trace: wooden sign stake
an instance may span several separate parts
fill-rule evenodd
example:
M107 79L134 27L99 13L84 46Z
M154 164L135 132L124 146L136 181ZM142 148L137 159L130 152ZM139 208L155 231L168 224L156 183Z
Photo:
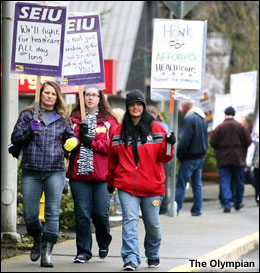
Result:
M35 101L35 110L34 119L38 119L39 117L39 111L40 107L39 103L40 99L40 88L41 80L41 76L36 76L36 86Z
M79 86L79 99L80 105L81 117L82 121L85 121L86 120L85 105L83 91L83 86Z

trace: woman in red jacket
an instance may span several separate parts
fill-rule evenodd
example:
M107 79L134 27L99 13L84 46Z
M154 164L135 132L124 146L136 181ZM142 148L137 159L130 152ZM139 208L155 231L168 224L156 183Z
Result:
M86 112L86 120L82 123L80 112L80 106L78 101L71 114L74 125L74 132L79 140L80 146L76 153L71 153L70 158L70 162L67 176L70 180L70 185L73 197L76 222L76 236L77 254L74 260L75 263L84 263L92 258L92 252L91 217L95 226L96 234L96 238L99 248L99 256L102 260L107 257L112 238L110 234L109 215L109 211L111 195L107 191L106 175L108 163L108 152L111 138L114 131L117 126L117 122L113 116L113 112L102 91L96 85L88 86L84 93Z
M139 206L141 209L146 232L144 245L145 247L145 254L148 259L147 262L149 267L157 267L160 265L159 254L159 249L161 241L161 235L159 213L160 205L165 193L164 179L165 179L163 163L170 161L173 156L173 144L170 156L166 155L166 143L175 144L175 139L174 132L166 137L166 132L163 128L147 111L144 97L141 91L137 90L132 90L127 94L126 101L126 112L122 124L118 126L113 136L109 153L107 181L108 179L108 190L111 194L116 186L117 187L122 208L123 221L122 226L122 239L123 243L121 253L124 263L123 270L135 270L139 266L141 262L138 244L138 232Z

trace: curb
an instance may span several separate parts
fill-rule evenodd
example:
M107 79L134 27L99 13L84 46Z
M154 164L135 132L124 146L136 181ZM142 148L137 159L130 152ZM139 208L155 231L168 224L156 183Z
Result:
M207 263L205 264L210 264L211 259L212 260L230 260L234 261L239 259L241 256L245 255L251 251L255 248L259 246L259 232L257 232L252 234L233 241L232 242L204 255L192 260L202 263L203 261ZM205 268L199 266L197 267L193 267L191 266L191 262L189 262L185 264L174 268L167 271L168 272L196 272L200 270Z

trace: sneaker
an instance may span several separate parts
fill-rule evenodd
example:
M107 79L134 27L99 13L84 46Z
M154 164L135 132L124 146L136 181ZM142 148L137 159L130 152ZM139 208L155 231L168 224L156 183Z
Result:
M231 208L224 208L224 213L228 213L231 212Z
M239 206L235 206L235 210L237 210L237 211L244 207L244 203L240 204Z
M123 265L123 270L134 271L136 270L136 265L132 262L131 261L126 263Z
M159 258L157 259L147 259L147 261L146 261L148 265L148 267L153 268L158 268L160 265L160 259Z
M104 259L108 257L107 256L109 255L109 249L99 249L99 257L100 259Z
M85 263L90 259L86 259L88 258L84 255L81 254L77 255L74 259L74 263Z

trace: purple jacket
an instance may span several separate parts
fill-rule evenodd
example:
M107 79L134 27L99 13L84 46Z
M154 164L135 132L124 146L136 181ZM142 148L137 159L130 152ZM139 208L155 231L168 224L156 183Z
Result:
M32 113L29 109L28 111L22 111L19 116L14 128L11 138L12 143L17 144L23 144L23 154L21 163L20 167L24 169L40 171L61 171L65 170L64 161L63 143L70 137L74 137L74 133L72 128L69 123L64 120L61 116L54 112L47 125L42 122L40 124L40 128L37 134L33 132L30 125L30 122L33 118Z
M248 146L251 144L252 140L250 135L247 129L240 123L232 118L223 120L225 121L216 127L211 136L210 142L212 146L216 151L217 164L219 168L230 166L242 167L246 165L245 160Z

